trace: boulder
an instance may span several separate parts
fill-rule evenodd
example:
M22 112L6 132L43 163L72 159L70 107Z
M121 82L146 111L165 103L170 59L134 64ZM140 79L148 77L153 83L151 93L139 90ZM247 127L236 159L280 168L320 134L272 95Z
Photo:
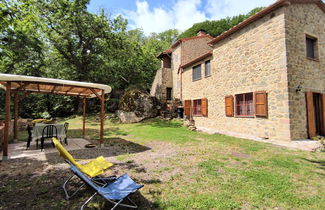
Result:
M130 89L121 97L119 105L119 109L117 113L119 118L122 123L132 123L139 122L145 119L152 118L153 118L159 115L161 109L161 105L158 99L155 97L150 96L148 93L142 90L138 89Z

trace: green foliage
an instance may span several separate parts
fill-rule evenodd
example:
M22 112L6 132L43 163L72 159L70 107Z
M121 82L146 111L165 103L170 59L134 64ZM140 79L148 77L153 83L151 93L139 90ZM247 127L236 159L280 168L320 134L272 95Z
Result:
M209 34L216 35L220 33L258 11L260 8L253 10L247 15L241 15L216 21L207 21L196 24L191 28L180 35L176 29L172 29L159 33L153 33L146 37L141 29L127 30L127 20L120 16L113 18L102 10L97 15L86 11L90 0L48 0L44 1L32 0L2 0L0 6L0 73L6 73L84 81L101 83L110 85L116 90L126 90L131 87L149 90L156 71L160 66L160 61L155 57L161 52L170 46L179 37L192 36L199 29L206 29ZM29 95L20 104L21 117L36 118L47 112L52 117L66 116L79 111L80 107L78 98L42 95ZM90 102L94 105L88 107L90 112L98 112L98 102ZM4 93L0 90L0 112L4 106ZM111 104L117 108L116 103Z
M183 38L195 36L199 30L204 30L209 34L215 37L219 35L233 27L246 19L251 16L255 14L263 9L263 7L257 7L245 15L239 15L231 17L224 18L219 20L214 20L210 21L208 20L198 23L195 24L190 28L185 31L181 34L180 34L178 38Z

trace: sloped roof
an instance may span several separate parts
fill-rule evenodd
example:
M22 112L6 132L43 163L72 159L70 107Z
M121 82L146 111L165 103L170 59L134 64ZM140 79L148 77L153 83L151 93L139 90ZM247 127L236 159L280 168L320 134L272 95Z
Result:
M66 80L47 78L27 76L22 75L4 74L0 74L0 88L6 89L7 83L11 81L11 91L19 91L33 93L38 93L53 94L75 96L83 96L89 98L96 97L102 95L102 90L104 90L104 94L111 93L111 87L107 85L93 83L72 81Z
M245 27L251 23L263 17L273 11L283 6L293 4L316 4L325 14L325 4L321 1L323 0L278 0L273 4L269 6L252 16L235 26L227 31L216 37L207 44L209 44L213 45Z

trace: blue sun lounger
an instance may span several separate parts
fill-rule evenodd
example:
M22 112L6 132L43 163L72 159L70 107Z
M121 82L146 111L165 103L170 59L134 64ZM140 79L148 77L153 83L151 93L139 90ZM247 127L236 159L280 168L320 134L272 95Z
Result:
M129 196L137 191L144 186L140 185L135 182L126 174L123 175L119 177L115 180L104 185L97 185L95 181L90 179L84 174L76 167L70 163L69 162L70 168L76 176L77 176L82 180L90 187L94 190L95 190L95 193L84 202L80 209L82 210L87 203L90 202L91 199L98 194L110 202L114 204L115 204L111 210L115 209L118 205L131 208L137 208L137 206L129 197ZM126 199L128 199L132 204L133 205L126 204L122 204L122 202ZM103 178L103 181L105 181L105 178ZM101 178L96 178L99 179Z

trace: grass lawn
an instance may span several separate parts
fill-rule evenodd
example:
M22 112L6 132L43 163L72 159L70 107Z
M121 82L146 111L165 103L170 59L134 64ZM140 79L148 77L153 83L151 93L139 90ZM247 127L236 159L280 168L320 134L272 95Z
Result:
M105 144L109 147L119 142L121 146L126 148L123 153L117 153L108 159L115 164L113 172L120 175L127 173L145 186L136 197L140 209L248 209L256 208L261 209L277 208L282 209L325 209L325 153L315 153L290 150L263 143L221 135L211 135L187 130L177 121L164 121L156 119L136 124L116 124L107 120L105 128ZM61 182L54 185L58 189L54 191L47 187L46 193L58 196L54 207L59 209L65 206L75 208L92 193L87 191L74 200L65 201L59 188ZM69 137L81 137L81 117L68 119L70 126ZM87 134L93 139L98 139L98 133L99 121L92 117L87 120ZM6 190L1 189L0 202L0 209L10 202L5 200L4 193L15 188L16 181L11 181L12 185L6 184ZM99 199L89 205L94 209L99 209L103 207L103 201ZM138 145L147 149L139 151L127 145ZM36 209L44 206L36 202L35 205L24 205ZM2 174L1 179L10 179ZM43 201L50 199L46 196Z

